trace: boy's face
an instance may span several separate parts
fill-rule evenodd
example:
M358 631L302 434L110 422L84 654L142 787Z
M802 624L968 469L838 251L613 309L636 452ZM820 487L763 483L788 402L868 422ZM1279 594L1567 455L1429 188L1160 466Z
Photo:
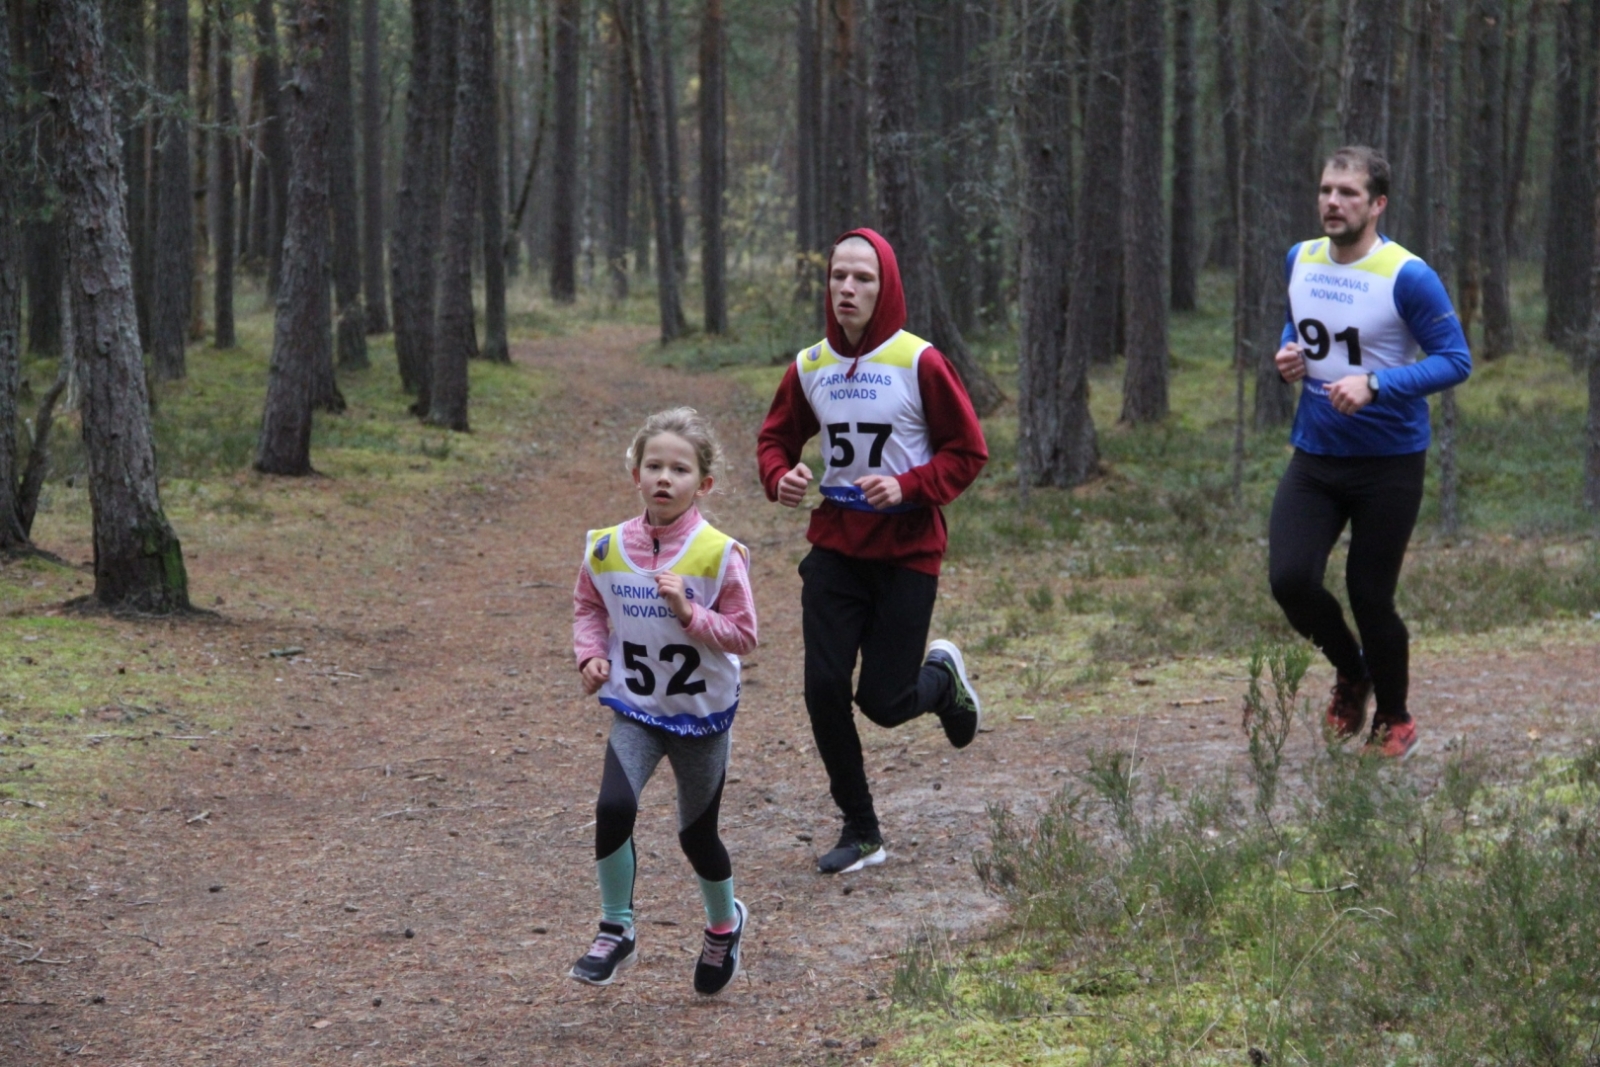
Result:
M697 499L711 490L713 480L710 474L702 475L696 450L690 442L672 432L662 432L648 439L643 448L638 467L632 472L635 484L643 498L649 523L654 526L666 526L682 516Z
M853 345L859 340L874 314L880 290L879 263L876 251L869 242L861 238L848 238L834 249L829 271L829 297L835 317Z

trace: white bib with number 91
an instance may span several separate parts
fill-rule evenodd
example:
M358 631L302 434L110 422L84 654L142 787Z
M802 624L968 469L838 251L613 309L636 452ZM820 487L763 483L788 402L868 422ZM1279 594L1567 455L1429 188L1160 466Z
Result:
M1420 350L1402 318L1396 312L1394 288L1402 266L1416 257L1395 242L1385 241L1356 264L1338 264L1328 255L1329 238L1301 243L1292 267L1288 288L1290 310L1310 381L1328 383L1353 374L1362 374L1412 363Z

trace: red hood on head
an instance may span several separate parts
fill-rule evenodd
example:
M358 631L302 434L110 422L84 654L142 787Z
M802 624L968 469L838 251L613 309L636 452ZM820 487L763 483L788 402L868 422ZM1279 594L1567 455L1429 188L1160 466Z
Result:
M865 239L875 248L879 262L880 288L874 312L858 344L851 345L835 315L830 294L826 299L826 335L830 345L838 355L852 357L875 350L904 326L907 316L903 287L895 253L888 241L874 230L867 228L858 228L841 235L834 243L835 247L846 238L857 237Z

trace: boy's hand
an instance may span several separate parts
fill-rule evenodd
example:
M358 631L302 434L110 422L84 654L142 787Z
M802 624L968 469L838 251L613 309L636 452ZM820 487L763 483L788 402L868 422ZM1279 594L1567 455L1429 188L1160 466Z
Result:
M880 510L898 505L903 501L903 493L898 479L888 475L866 475L856 480L854 485L861 490L867 502L874 508Z
M657 593L667 604L681 623L686 626L692 620L693 608L685 595L685 589L682 577L672 572L668 571L657 576Z
M1283 381L1291 383L1307 377L1308 372L1304 355L1304 346L1297 342L1290 342L1283 345L1274 356L1275 365Z
M610 664L608 659L600 657L592 657L584 663L580 671L586 695L592 695L597 692L609 677L610 671Z
M780 504L787 507L796 507L802 502L808 485L812 478L812 473L802 461L781 477L777 487L777 499Z

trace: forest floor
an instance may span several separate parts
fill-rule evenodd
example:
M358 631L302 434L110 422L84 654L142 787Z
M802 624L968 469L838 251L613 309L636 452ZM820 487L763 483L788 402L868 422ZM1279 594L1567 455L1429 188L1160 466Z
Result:
M754 475L754 435L767 400L732 378L640 365L643 330L612 328L519 346L515 357L554 384L519 449L490 477L440 496L424 511L340 506L337 481L323 479L331 519L315 534L214 542L190 551L191 584L219 614L180 622L117 621L166 671L231 678L246 696L227 729L178 737L181 755L115 779L74 824L6 859L0 878L0 1063L19 1066L81 1058L103 1064L816 1064L873 1062L895 1045L889 995L898 951L925 927L976 939L1005 917L974 876L971 854L986 847L990 804L1032 812L1084 768L1089 749L1127 747L1178 789L1246 768L1238 717L1242 666L1220 659L1117 670L1091 713L1019 717L994 698L984 734L967 751L950 751L935 721L862 731L892 858L887 865L849 876L819 876L813 858L832 845L838 826L802 707L798 561L804 550L804 515L767 504ZM598 908L592 863L593 806L609 714L582 694L570 651L570 596L584 529L625 519L637 506L621 461L628 436L647 412L686 400L715 417L732 462L712 518L750 547L762 645L748 660L722 820L740 896L751 910L743 976L719 998L698 998L689 986L703 919L693 877L676 844L671 773L665 764L646 793L638 829L640 964L610 988L583 987L565 975L592 935ZM1401 770L1432 790L1459 738L1515 761L1592 737L1600 704L1600 627L1462 642L1414 656L1415 706L1427 747ZM976 596L982 568L963 566L943 580L942 600ZM976 658L980 693L1020 667L1000 655ZM1319 695L1330 679L1320 663L1310 678Z

